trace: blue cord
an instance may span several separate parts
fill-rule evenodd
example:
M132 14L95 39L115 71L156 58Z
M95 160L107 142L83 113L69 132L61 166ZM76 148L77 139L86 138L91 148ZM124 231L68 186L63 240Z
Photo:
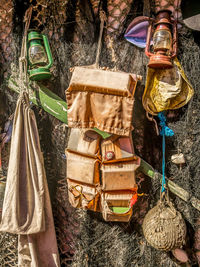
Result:
M162 193L165 192L166 189L165 188L166 183L165 176L165 136L173 136L174 134L173 130L166 126L166 118L163 112L159 112L161 113L158 113L158 117L160 120L160 125L162 128L160 132L160 134L162 137L162 187L161 191Z

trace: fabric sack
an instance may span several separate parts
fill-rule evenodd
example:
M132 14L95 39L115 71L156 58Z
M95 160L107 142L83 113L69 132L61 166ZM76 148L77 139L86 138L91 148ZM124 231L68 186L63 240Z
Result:
M27 94L23 93L18 99L14 119L9 162L4 200L2 214L2 219L0 227L0 231L8 232L18 234L31 234L41 232L45 230L44 207L44 185L45 173L42 153L40 148L40 144L34 112L30 108Z
M45 231L33 234L27 235L18 235L18 267L60 267L59 253L58 250L55 230L52 211L51 204L50 195L49 197L48 186L45 178L44 184L45 200L44 199L45 220L46 224Z
M83 67L75 67L72 76L68 89L66 91L66 98L68 106L68 126L72 128L91 128L95 127L102 131L122 135L129 136L132 129L132 115L134 100L134 95L137 82L137 75L120 72L108 71Z

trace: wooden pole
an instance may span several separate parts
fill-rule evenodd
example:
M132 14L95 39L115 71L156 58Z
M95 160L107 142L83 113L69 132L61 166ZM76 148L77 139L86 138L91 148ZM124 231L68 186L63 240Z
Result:
M67 104L66 102L43 85L36 82L32 82L28 84L29 98L31 102L40 107L50 114L58 119L62 122L66 124L68 124L67 115ZM17 78L11 76L8 82L8 87L12 90L18 93L20 91ZM110 134L102 131L96 128L94 128L95 131L101 135L104 139L112 135Z

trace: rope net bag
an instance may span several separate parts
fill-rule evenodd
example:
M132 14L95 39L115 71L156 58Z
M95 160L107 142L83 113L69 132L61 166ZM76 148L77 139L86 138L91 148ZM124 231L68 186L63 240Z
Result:
M149 211L145 217L143 224L143 232L146 239L150 245L157 249L165 251L170 251L176 248L180 248L181 246L185 244L186 226L181 214L174 207L171 201L166 197L161 197L156 206Z
M162 185L161 190L160 199L154 208L151 209L146 215L144 219L142 227L144 235L149 244L155 248L161 250L166 251L170 251L181 247L185 244L186 230L186 226L184 221L180 212L179 212L174 208L173 203L169 200L168 193L166 189L165 170L165 136L169 137L174 135L174 132L170 128L166 126L166 119L164 113L160 112L158 115L160 122L161 129L160 134L162 137Z

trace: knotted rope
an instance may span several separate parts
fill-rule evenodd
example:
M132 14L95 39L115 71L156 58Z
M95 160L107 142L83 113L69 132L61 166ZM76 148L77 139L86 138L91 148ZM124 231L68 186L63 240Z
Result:
M19 74L20 90L20 94L21 94L25 91L27 91L27 84L28 80L27 73L27 65L28 67L27 58L27 35L29 27L32 14L32 6L26 11L24 19L25 25L25 27L22 42L21 52L19 60Z
M101 50L102 42L102 38L104 26L104 24L106 20L106 15L104 11L102 10L100 10L100 18L101 22L100 26L100 30L98 42L96 57L95 63L95 67L98 68L99 68L99 59Z
M166 126L166 118L163 112L159 112L161 113L158 113L158 118L160 119L160 123L161 129L160 134L162 137L162 184L161 193L164 193L166 191L166 187L165 172L165 136L173 136L174 134L173 130Z

